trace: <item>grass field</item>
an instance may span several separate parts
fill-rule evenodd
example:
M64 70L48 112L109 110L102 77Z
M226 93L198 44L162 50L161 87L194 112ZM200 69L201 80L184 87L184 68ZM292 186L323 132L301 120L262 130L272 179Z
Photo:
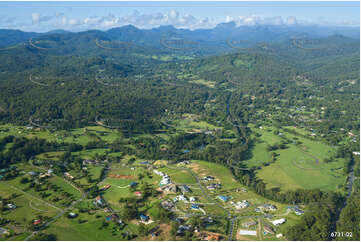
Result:
M79 216L75 219L70 219L64 216L60 218L55 222L51 226L44 231L48 233L52 233L56 235L58 240L68 241L72 241L76 240L80 241L85 240L85 241L94 240L92 241L98 240L102 241L107 240L121 240L120 232L118 231L112 235L113 227L113 223L105 227L102 227L103 221L105 221L105 213L97 213L101 216L97 219L95 215L90 215L86 213L79 213ZM79 224L79 219L86 221L86 222Z
M252 157L249 159L243 161L242 163L244 163L249 167L259 166L263 164L264 162L268 162L271 160L271 156L269 152L267 150L267 143L263 142L261 143L257 142L253 148L251 154L252 152Z
M275 187L280 187L283 191L301 188L309 189L318 188L325 190L334 190L338 185L342 185L345 180L345 176L337 169L343 167L343 160L337 159L333 162L326 164L322 160L330 157L334 152L331 147L319 141L313 140L299 136L280 130L282 135L273 134L274 128L265 126L261 129L252 126L252 129L262 135L258 138L265 143L256 143L253 152L253 157L245 162L248 166L252 164L256 165L259 160L267 161L269 154L266 149L267 145L273 145L281 142L284 137L302 142L302 145L287 144L288 149L279 149L275 151L278 156L276 162L257 171L257 175L265 182L268 188ZM292 127L292 129L301 134L307 134L307 131Z
M20 223L24 223L25 220L29 222L33 219L36 219L39 215L44 216L51 217L56 215L59 211L52 207L48 205L39 198L34 197L28 194L25 194L11 188L4 182L0 182L0 196L4 198L9 198L9 195L16 193L18 195L14 198L9 200L18 207L17 208L4 212L3 211L1 215L2 217L14 220Z

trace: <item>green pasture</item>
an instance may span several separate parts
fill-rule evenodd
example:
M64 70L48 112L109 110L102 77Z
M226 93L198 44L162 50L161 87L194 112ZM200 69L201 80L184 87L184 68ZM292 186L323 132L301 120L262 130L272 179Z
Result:
M337 172L332 171L331 169L342 167L342 161L338 160L331 163L326 164L321 161L317 164L314 158L300 151L300 149L294 145L289 145L289 149L277 150L278 155L276 163L272 164L257 171L257 175L267 184L267 187L279 187L283 190L293 190L299 188L311 189L315 188L319 188L323 190L335 190L337 186L343 184L345 177Z

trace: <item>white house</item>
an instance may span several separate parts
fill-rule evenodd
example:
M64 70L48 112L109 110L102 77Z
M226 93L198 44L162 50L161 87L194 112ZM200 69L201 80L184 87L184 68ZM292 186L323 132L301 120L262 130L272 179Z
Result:
M280 218L282 219L279 219L272 221L272 224L276 226L278 226L286 222L286 219L284 218Z
M182 201L187 202L187 198L183 195L179 195L177 196L173 199L175 202L178 201Z
M251 204L247 201L245 200L235 203L232 204L234 205L236 209L242 209L247 207Z
M257 235L257 231L253 230L241 230L243 229L239 230L239 234L242 235L251 235L256 236Z

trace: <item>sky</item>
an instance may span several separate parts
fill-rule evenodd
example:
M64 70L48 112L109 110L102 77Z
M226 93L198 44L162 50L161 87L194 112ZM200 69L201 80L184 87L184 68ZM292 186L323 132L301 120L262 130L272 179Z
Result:
M356 1L352 2L309 2L209 2L205 1L199 2L94 2L12 2L0 1L0 29L19 29L25 31L45 32L50 30L59 29L74 31L81 31L89 29L98 29L105 30L130 24L140 28L148 29L164 25L172 25L178 28L196 29L201 28L212 28L221 23L234 21L238 26L247 25L262 25L266 24L277 25L316 25L359 26L360 20L360 2Z

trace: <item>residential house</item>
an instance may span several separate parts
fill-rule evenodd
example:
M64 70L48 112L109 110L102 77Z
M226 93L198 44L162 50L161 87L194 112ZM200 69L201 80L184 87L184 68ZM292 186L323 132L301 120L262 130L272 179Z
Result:
M6 236L11 234L10 233L9 230L5 229L0 227L0 237L2 236Z
M103 206L104 204L102 198L99 196L98 195L95 199L95 204L98 205Z
M194 203L190 205L192 206L190 208L194 210L199 210L199 205Z
M145 214L140 214L140 217L141 221L146 222L149 220L149 216L143 215Z
M177 190L179 190L177 186L173 184L167 184L169 185L165 185L161 186L161 189L164 191L175 193L179 191Z
M279 219L272 221L272 224L276 226L278 226L286 222L286 219L284 218L280 218L282 219Z
M263 228L265 233L274 234L275 233L274 229L270 226L266 224L264 224Z
M41 223L41 219L37 219L33 221L33 225L37 225Z
M6 205L8 206L7 207L10 209L15 209L16 207L16 205L10 203Z
M221 184L213 183L211 185L210 183L207 187L208 190L212 190L219 189L221 188Z
M216 197L224 202L227 202L229 199L229 197L221 195L220 195L218 196Z
M68 218L74 218L78 216L76 213L71 212L68 214Z
M183 195L180 195L176 196L173 200L174 202L181 201L187 202L187 198Z
M190 230L191 226L192 225L181 225L178 227L177 234L184 234L182 233L186 230Z
M242 230L242 229L237 232L241 235L248 235L257 236L257 231L253 230Z
M179 188L183 194L188 193L192 193L191 189L187 186L186 185L182 185L180 186L179 187Z
M248 228L257 224L257 222L252 220L253 221L249 221L242 223L242 225L243 227Z
M205 181L210 181L216 179L212 176L206 176L201 179Z
M191 202L195 202L196 200L196 198L194 197L190 197L189 200Z
M167 210L171 210L173 209L175 204L171 201L169 200L165 200L167 201L163 201L161 204L163 208Z
M69 179L71 180L75 178L69 173L67 172L64 172L64 176Z
M105 191L107 190L112 186L110 185L106 185L104 186L99 190Z
M240 202L234 203L232 201L232 203L235 207L237 209L242 209L247 207L251 205L250 204L248 201L244 200L242 201L238 201Z
M135 190L134 195L139 196L143 195L142 194L140 191L136 191Z
M264 204L259 206L258 207L258 208L264 211L276 211L277 207L276 209L276 206L269 204Z
M130 187L134 187L138 185L138 183L136 182L132 182L128 185L130 185Z

